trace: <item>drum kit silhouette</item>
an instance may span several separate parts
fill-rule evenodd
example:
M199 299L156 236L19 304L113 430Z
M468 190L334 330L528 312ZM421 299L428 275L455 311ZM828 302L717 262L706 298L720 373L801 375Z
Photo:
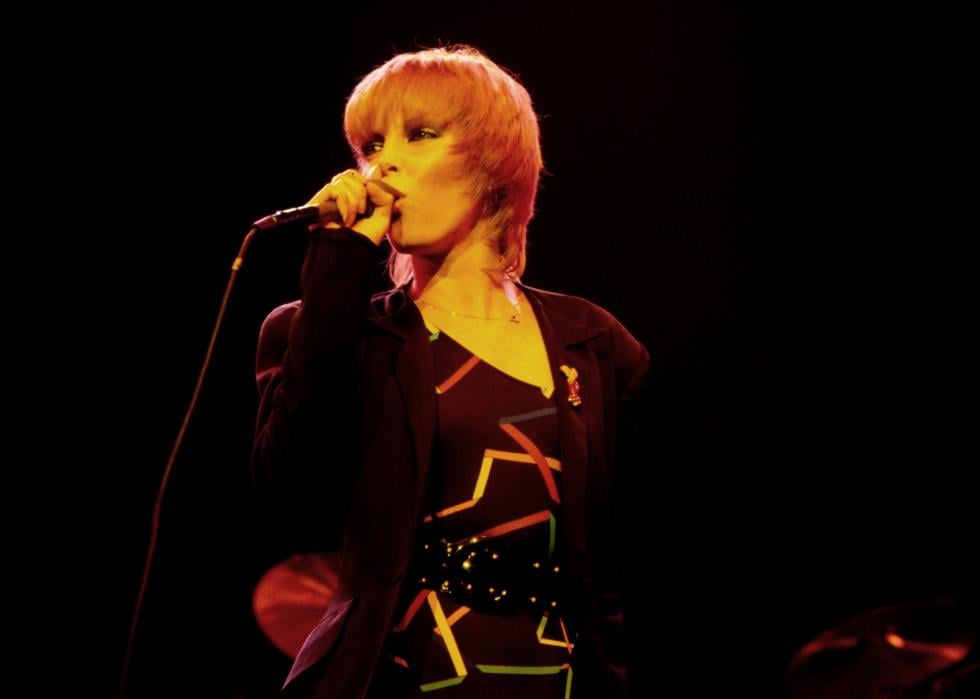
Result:
M980 699L980 653L977 649L977 625L973 610L956 599L944 598L908 604L880 607L825 631L796 651L785 673L785 687L793 699ZM269 570L256 585L251 604L259 627L274 646L290 657L296 656L306 636L319 621L338 585L339 553L297 553Z
M801 648L793 657L786 672L786 685L793 699L943 699L980 698L980 657L976 651L977 623L965 605L953 599L936 599L916 603L883 607L861 615L824 632Z

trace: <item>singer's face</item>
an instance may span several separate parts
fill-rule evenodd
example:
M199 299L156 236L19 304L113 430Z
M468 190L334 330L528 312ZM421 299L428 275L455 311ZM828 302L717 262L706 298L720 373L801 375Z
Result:
M467 173L463 155L455 152L457 140L452 127L443 120L422 116L406 118L399 116L392 119L383 133L375 134L362 148L374 177L379 177L407 195L397 201L388 238L398 252L425 255L446 254L472 231L481 213L481 205L473 192L473 181Z

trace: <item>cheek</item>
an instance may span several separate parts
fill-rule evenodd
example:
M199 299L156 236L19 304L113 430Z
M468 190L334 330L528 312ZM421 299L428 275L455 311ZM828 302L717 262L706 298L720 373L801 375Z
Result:
M470 178L455 173L446 177L443 183L439 188L442 200L447 209L452 210L455 215L472 210L478 202L478 198L474 194L475 185Z
M448 157L436 160L418 173L419 192L425 197L417 200L421 208L425 208L425 216L433 227L440 228L457 226L461 218L469 216L478 202L474 194L475 184L462 157Z
M454 189L469 182L471 172L462 156L445 155L438 158L425 169L424 178L431 183L444 188L450 186Z

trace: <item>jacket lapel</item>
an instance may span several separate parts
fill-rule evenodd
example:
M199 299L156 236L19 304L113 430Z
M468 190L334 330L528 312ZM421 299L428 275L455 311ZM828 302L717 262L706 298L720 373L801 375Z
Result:
M579 582L585 590L590 589L587 543L587 516L588 512L590 431L603 423L602 386L599 366L594 353L588 342L607 333L607 329L579 322L568 317L570 310L562 298L540 293L535 289L521 285L535 312L548 353L555 385L555 399L558 416L560 453L562 468L562 505L566 546L568 551L566 580ZM561 369L562 365L576 371L581 404L576 407L570 401L570 383Z
M399 387L408 415L413 443L414 462L416 466L416 503L421 501L427 481L436 426L436 413L437 409L434 374L428 336L420 312L407 296L407 282L378 299L375 312L367 319L376 327L400 340L402 344L394 365L395 380Z

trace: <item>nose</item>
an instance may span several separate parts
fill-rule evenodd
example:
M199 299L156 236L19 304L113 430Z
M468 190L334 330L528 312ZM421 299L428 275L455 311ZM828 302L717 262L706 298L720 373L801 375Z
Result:
M382 177L384 177L391 173L398 171L398 167L393 159L383 157L378 164L378 169Z
M384 177L390 173L399 172L402 156L401 149L396 138L386 138L376 162L381 176Z

